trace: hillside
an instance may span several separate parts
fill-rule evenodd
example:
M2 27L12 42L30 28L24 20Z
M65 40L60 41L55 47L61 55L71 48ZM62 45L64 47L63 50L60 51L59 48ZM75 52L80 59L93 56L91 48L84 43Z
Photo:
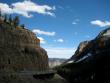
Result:
M71 83L101 83L99 82L104 83L110 83L110 63L109 65L110 61L110 28L108 28L106 29L99 33L99 34L95 39L88 41L81 42L78 47L78 48L73 56L68 60L67 61L67 62L55 68L59 74L69 81Z

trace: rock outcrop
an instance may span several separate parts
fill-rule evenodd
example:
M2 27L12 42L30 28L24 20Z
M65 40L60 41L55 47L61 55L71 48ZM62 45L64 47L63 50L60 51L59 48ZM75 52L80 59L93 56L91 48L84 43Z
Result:
M13 24L8 22L4 22L3 20L0 20L0 83L56 83L54 82L61 83L67 83L67 81L58 75L54 72L50 72L49 70L48 59L47 53L44 49L40 47L40 41L32 31L26 29L19 26L13 26Z
M81 54L89 43L89 41L84 41L79 44L78 48L75 53L68 61L73 60L75 61L78 57L80 57ZM74 57L74 55L75 55L75 56Z
M14 72L15 71L21 71L28 70L26 71L30 70L33 71L38 70L40 71L48 69L48 57L46 51L42 48L40 46L40 41L36 36L35 34L30 31L26 29L21 29L23 28L17 27L18 28L13 27L6 23L2 23L1 25L0 23L0 71L6 71L6 72L10 71Z
M99 82L104 83L110 83L110 63L109 65L110 61L110 28L103 30L96 38L90 41L82 42L79 46L74 55L65 63L58 67L56 67L56 69L61 76L65 78L71 83L101 83Z

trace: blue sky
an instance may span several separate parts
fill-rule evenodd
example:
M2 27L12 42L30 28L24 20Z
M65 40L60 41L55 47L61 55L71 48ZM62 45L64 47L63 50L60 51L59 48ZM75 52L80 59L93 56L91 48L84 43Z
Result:
M24 0L26 1L20 0L0 0L0 8L2 12L2 13L11 14L14 16L17 15L19 15L21 20L21 24L25 24L26 28L30 29L31 30L35 33L36 33L37 37L41 39L41 46L47 50L48 54L49 57L62 58L70 58L74 53L74 52L81 41L90 40L96 37L99 32L104 29L110 26L110 9L109 11L110 5L110 0Z

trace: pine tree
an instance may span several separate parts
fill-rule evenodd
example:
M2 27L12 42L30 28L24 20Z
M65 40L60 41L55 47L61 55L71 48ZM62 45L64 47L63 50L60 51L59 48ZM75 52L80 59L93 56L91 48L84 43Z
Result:
M21 26L24 30L25 26L23 23Z
M5 14L4 17L4 22L7 22L7 14Z
M16 28L18 26L20 21L19 20L19 16L16 16L13 21Z
M9 18L9 22L11 25L12 21L12 16L10 14Z
M2 17L1 8L0 10L0 17Z

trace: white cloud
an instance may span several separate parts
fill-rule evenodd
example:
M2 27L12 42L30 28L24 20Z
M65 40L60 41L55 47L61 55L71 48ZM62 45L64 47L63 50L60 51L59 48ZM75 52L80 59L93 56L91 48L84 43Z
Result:
M65 58L69 59L74 53L76 49L74 48L46 48L46 50L48 54L49 58Z
M42 44L46 44L46 41L43 39L45 38L39 37L36 38L40 39L40 43Z
M15 13L18 14L22 15L26 17L31 17L34 15L30 14L32 12L41 14L46 15L55 16L55 14L51 12L54 10L55 10L55 6L51 7L47 5L39 5L33 2L28 0L28 1L19 2L13 3L10 5L4 3L0 3L0 8L2 12L2 13L11 14Z
M98 20L91 21L91 24L96 25L100 27L103 27L110 26L110 21L103 21L99 20Z
M63 39L58 39L57 41L61 43L65 42L64 41Z
M75 19L72 23L74 25L78 24L78 23L80 20L79 19Z
M9 6L9 5L4 3L0 3L0 10L2 13L6 13L10 14L14 12L13 11Z
M73 25L77 24L77 22L72 22Z
M35 32L33 33L43 35L50 36L55 36L56 33L54 32L43 31L39 29L33 29L32 32Z
M63 43L65 41L61 38L53 41L56 42Z

